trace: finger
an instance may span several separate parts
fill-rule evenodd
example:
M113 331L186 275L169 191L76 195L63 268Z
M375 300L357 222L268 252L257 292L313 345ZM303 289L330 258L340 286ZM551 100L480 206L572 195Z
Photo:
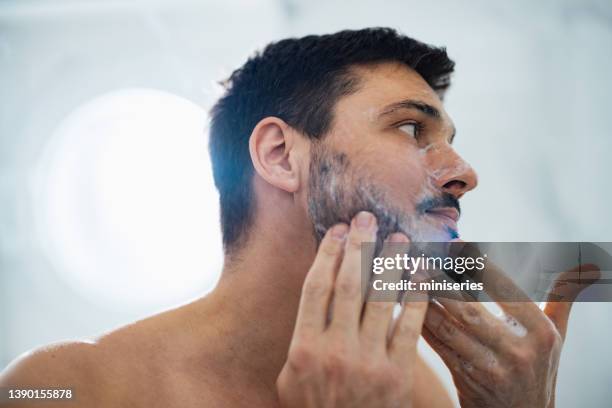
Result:
M502 309L507 314L511 316L524 326L527 330L537 328L541 326L545 319L544 315L540 309L524 292L521 288L498 267L492 261L487 260L485 264L485 268L479 273L484 289L489 295ZM456 241L463 245L462 253L468 253L471 257L481 256L479 249L475 245L459 240Z
M505 338L511 333L506 325L496 317L489 312L483 305L477 302L465 302L457 300L439 297L435 300L440 303L448 314L458 321L465 330L470 333L482 343L495 349L499 347L501 339Z
M385 299L372 299L375 294L369 293L369 299L366 303L361 325L360 331L362 339L375 347L379 347L384 350L387 345L387 336L393 315L393 310L396 303L397 295L392 300L385 298L391 293L384 293ZM395 233L390 235L383 246L383 250L380 256L381 259L393 258L397 255L407 253L409 241L407 237L401 233ZM386 282L399 282L403 273L403 268L397 268L395 264L392 269L385 269L382 274L376 275L376 279L381 279ZM374 290L370 287L370 291Z
M402 305L402 310L394 325L389 343L388 352L391 360L396 362L403 367L414 364L416 356L416 347L423 328L423 324L429 303L428 294L424 291L419 290L418 284L425 279L422 271L417 271L412 280L415 282L415 290L411 290L407 291L404 297Z
M357 331L359 323L363 301L361 294L362 243L375 241L377 226L376 219L371 213L363 211L352 219L351 227L346 240L344 251L344 257L341 263L334 287L333 292L332 320L329 329L344 331ZM367 258L367 264L371 264L372 252L363 255Z
M345 224L338 224L328 230L320 244L316 257L304 281L296 323L295 333L299 335L307 332L321 333L325 328L328 309L332 293L335 276L339 265L349 227Z
M491 349L482 344L479 340L467 333L458 321L452 315L436 302L430 302L424 324L426 329L449 348L453 350L475 366L484 369L490 366L495 357Z
M450 348L438 339L424 326L422 335L427 342L432 348L441 358L453 375L453 379L456 385L459 382L464 389L469 388L476 390L482 390L482 384L487 382L486 375L487 370L481 370L475 369L471 362Z
M544 312L556 326L563 339L565 338L569 317L573 303L580 293L600 278L600 272L598 266L591 264L578 266L568 271L561 273L554 282L548 297Z
M513 318L529 331L536 330L542 327L545 322L546 318L537 304L532 301L515 283L496 266L491 262L487 262L486 275L483 284L484 289L490 296L501 308L505 313Z
M431 333L427 327L424 327L422 331L423 337L432 348L440 357L452 373L453 372L459 372L462 364L462 359L460 355L455 351L441 341L432 333Z

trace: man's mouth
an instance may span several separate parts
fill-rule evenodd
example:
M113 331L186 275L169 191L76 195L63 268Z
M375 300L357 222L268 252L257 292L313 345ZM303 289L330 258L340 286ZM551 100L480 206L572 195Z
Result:
M450 207L437 207L426 210L425 213L433 217L443 226L454 236L453 238L458 237L458 230L457 223L460 216L460 212L456 208Z

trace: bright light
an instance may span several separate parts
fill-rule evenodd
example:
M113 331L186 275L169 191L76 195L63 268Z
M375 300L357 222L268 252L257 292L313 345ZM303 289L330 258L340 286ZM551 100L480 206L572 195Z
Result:
M145 89L131 89L109 93L90 101L70 114L58 128L45 154L37 180L39 199L36 204L39 209L38 226L50 259L67 283L86 296L106 306L168 306L209 290L217 280L222 261L218 215L218 196L214 188L206 144L206 114L201 108L186 99L161 91Z

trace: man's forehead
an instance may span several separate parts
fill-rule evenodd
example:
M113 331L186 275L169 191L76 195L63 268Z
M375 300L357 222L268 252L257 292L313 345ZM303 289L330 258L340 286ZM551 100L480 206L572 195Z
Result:
M351 72L358 77L358 88L356 92L339 100L337 107L337 113L356 113L356 111L367 112L372 120L395 106L401 105L402 101L415 101L434 108L443 119L450 121L445 111L440 97L416 71L404 64L393 62L355 66L351 68Z

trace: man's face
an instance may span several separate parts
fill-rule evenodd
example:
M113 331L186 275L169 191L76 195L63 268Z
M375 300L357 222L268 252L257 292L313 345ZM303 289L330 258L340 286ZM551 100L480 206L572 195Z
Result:
M477 185L476 172L451 148L455 129L438 96L419 74L400 64L387 63L369 67L359 67L354 69L362 81L359 90L351 95L341 98L336 105L331 129L321 142L312 142L309 174L308 211L319 239L330 226L338 222L348 222L358 211L365 210L373 212L377 217L379 225L379 239L394 231L404 231L413 242L446 241L458 237L457 222L460 212L458 199Z

